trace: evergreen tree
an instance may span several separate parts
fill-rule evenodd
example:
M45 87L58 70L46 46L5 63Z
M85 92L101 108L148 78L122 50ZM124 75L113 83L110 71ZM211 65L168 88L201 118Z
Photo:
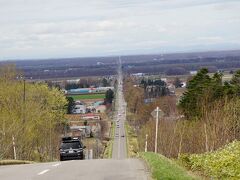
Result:
M182 83L180 79L177 77L176 77L174 81L174 83L173 83L176 88L182 87Z
M105 101L106 103L110 103L111 104L113 100L114 96L114 92L110 89L108 90L107 91L105 95Z
M72 110L74 107L74 99L71 97L67 97L68 104L67 105L67 113L70 114L71 114Z

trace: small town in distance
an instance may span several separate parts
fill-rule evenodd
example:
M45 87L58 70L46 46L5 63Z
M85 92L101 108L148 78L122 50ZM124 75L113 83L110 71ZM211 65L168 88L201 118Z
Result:
M85 1L81 0L36 0L32 1L20 0L0 1L0 156L0 180L236 180L240 179L240 22L240 1L234 0L222 1L173 0L169 1L159 0L120 0L116 1L102 0Z

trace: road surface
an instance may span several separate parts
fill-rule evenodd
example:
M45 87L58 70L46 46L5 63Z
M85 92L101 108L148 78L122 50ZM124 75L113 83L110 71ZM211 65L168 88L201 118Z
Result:
M123 79L121 66L121 60L119 57L118 79L118 85L116 93L115 103L116 111L114 119L116 124L115 135L115 137L113 145L113 151L112 158L115 159L122 159L127 158L126 142L125 129L124 125L126 118L126 103L124 99L123 90Z
M109 160L105 159L97 159L95 160L82 160L57 162L47 163L41 163L22 165L0 166L0 179L3 180L147 180L145 168L141 161L136 159L115 160L113 159Z

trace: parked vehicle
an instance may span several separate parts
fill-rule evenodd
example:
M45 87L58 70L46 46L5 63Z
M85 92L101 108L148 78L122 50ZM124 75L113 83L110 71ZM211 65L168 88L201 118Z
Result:
M69 160L80 159L84 159L84 149L87 147L83 146L83 145L79 138L67 137L63 137L65 138L62 138L61 146L59 150L60 150L60 161Z

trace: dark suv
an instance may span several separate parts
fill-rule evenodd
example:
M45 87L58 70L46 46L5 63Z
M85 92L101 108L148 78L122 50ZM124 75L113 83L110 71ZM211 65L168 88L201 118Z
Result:
M80 159L84 159L84 150L85 146L83 146L83 145L79 138L65 137L61 139L63 140L62 141L60 149L60 161L69 160Z

